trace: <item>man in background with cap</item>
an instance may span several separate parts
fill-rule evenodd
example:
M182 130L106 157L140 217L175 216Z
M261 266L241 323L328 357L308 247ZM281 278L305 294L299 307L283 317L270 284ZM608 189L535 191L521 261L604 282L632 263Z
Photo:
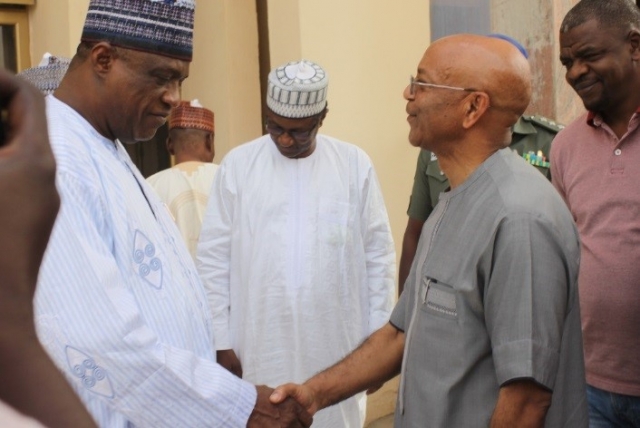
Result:
M21 71L18 75L35 86L45 95L52 94L58 87L68 68L71 61L69 58L54 56L49 53L45 53L41 61L38 66Z
M358 147L318 133L327 113L327 74L318 64L304 60L283 65L271 71L268 80L266 127L268 134L234 149L223 160L215 178L198 245L198 267L211 303L219 362L244 379L271 386L291 380L302 381L352 351L361 341L388 321L392 302L395 254L388 219L377 177L369 157ZM366 398L361 394L315 415L314 426L322 428L361 427L364 423Z
M215 155L214 140L214 115L212 111L201 106L197 99L190 102L183 102L173 110L169 118L169 135L166 143L168 152L174 157L175 163L173 167L157 173L146 179L168 207L194 260L203 217L214 176L218 166L212 162Z
M407 210L408 220L403 239L402 250L399 267L399 295L401 294L415 256L423 225L433 210L438 201L440 194L449 188L449 182L439 166L437 156L431 152L423 149L419 153L409 205ZM537 115L522 115L513 126L510 148L524 157L527 162L533 165L550 180L550 169L549 155L552 141L563 126L547 118ZM528 59L528 54L525 48L516 40L504 34L490 34L489 37L497 38L510 42Z
M101 427L298 427L310 425L310 418L293 403L274 408L265 398L270 388L254 386L235 377L216 363L210 312L206 302L206 296L192 260L169 213L131 161L122 145L150 139L180 101L179 88L188 75L192 52L192 35L195 4L190 0L165 1L147 0L91 0L80 44L67 73L54 95L46 98L51 141L57 164L57 184L61 199L61 207L42 266L35 303L35 315L40 340Z

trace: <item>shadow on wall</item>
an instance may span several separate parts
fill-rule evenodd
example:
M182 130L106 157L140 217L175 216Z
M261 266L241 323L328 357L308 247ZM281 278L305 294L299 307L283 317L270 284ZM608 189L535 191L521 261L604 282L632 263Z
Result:
M367 414L365 424L365 428L383 428L392 427L393 413L394 413L399 384L399 378L398 376L387 382L379 391L367 397Z

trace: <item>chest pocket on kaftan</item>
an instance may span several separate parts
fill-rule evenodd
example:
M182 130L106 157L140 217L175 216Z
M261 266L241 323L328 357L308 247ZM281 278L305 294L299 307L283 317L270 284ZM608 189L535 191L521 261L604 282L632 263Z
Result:
M348 203L328 198L320 198L318 208L318 230L319 238L322 243L338 248L344 246L347 242L348 237L350 206Z

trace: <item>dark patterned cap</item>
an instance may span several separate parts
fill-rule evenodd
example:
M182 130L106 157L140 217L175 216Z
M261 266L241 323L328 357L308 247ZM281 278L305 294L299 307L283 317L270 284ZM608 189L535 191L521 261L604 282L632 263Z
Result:
M113 45L156 54L187 61L192 60L193 31L195 4L195 0L90 0L81 40L88 42L109 41Z
M57 89L67 70L71 61L69 58L59 57L46 53L38 66L21 71L18 75L38 88L43 94L47 95L52 93Z

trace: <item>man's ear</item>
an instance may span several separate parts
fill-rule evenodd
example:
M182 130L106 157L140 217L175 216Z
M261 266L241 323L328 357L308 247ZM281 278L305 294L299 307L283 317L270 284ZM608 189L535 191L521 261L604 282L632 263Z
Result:
M205 147L207 151L211 154L211 157L212 161L215 156L214 133L212 132L207 134L205 141Z
M167 151L168 151L170 155L175 155L174 150L174 144L170 136L168 138L167 136L166 145Z
M91 47L90 57L94 71L98 74L102 76L106 75L112 68L117 55L116 48L107 42L100 42Z
M488 94L483 92L472 92L467 98L464 104L464 114L462 126L466 129L471 128L484 114L490 106L490 100Z
M629 33L627 39L630 44L631 48L631 56L633 61L640 61L640 32L636 29L632 29Z
M319 128L323 125L323 122L327 115L329 110L328 111L328 107L325 107L325 108L322 113L319 119L318 129Z

